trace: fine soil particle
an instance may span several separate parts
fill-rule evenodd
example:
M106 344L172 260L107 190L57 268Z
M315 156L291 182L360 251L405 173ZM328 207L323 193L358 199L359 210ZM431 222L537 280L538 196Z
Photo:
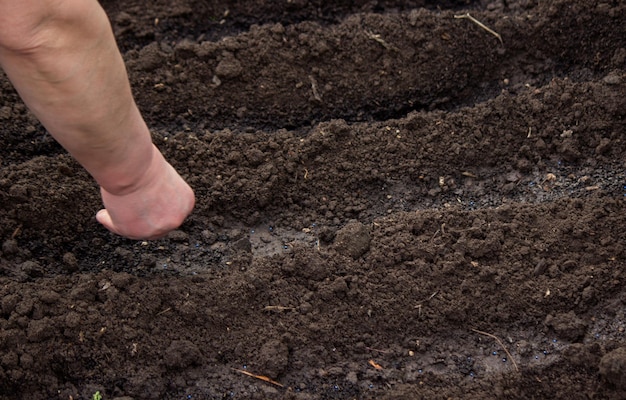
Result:
M626 202L626 3L619 1L576 0L348 1L103 1L126 63L136 100L152 130L155 143L194 188L198 205L182 228L155 242L130 241L108 233L93 217L101 205L97 186L79 165L67 155L25 107L6 78L0 76L0 399L91 399L97 390L106 399L343 399L626 398Z

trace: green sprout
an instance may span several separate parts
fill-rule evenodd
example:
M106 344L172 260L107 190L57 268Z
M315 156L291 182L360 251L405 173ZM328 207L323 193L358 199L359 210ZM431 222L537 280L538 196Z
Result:
M102 396L99 391L97 391L93 394L92 399L93 400L102 400Z

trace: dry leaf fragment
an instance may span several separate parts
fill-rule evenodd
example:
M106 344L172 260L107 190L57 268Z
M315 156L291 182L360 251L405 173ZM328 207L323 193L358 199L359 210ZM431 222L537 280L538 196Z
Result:
M369 362L368 363L373 367L378 370L382 370L383 368L373 360L369 360Z

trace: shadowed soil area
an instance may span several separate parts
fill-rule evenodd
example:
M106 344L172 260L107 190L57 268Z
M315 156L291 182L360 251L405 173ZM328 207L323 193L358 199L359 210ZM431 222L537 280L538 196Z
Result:
M101 205L97 185L29 113L4 75L0 78L0 399L91 399L97 391L106 399L442 399L528 398L626 399L626 5L623 1L577 0L321 1L103 0L126 64L134 94L159 148L196 191L197 207L182 227L160 241L130 241L108 233L93 217Z

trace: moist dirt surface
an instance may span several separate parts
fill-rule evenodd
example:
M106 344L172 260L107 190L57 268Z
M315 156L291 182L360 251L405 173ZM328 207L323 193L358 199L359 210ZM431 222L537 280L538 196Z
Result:
M0 399L92 399L96 391L105 399L528 399L533 398L626 399L626 3L616 0L284 1L104 0L102 4L110 18L136 99L159 147L195 190L198 206L182 227L160 241L130 241L108 233L93 217L101 206L97 185L29 113L6 78L0 76Z

